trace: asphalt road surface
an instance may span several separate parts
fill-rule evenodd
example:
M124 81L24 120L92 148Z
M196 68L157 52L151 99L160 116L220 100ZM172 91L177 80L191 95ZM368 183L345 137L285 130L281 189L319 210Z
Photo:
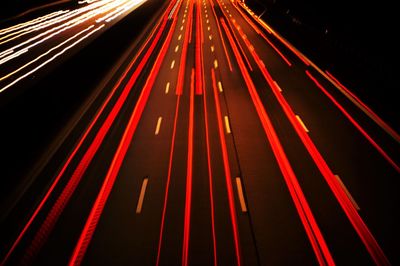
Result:
M30 196L34 199L25 212L13 210L15 226L9 226L11 218L4 217L1 250L2 265L251 265L395 265L399 263L398 250L399 223L397 187L400 169L400 136L332 74L319 68L254 14L241 2L222 0L176 0L163 3L145 35L141 35L139 44L114 71L111 79L103 84L103 96L93 102L94 110L80 119L81 132L75 141L68 141L69 147L42 188ZM103 16L109 18L118 12L133 12L137 4L132 1L95 1L82 4L89 7L97 4L93 17L55 38L40 37L35 51L7 47L1 54L2 76L29 63L11 79L6 76L0 80L0 97L33 69L53 58L48 54L38 55L62 41L98 34L106 28L98 19ZM107 10L100 14L99 8L115 4L127 5L126 9ZM38 33L30 33L19 38L36 38ZM54 13L56 19L64 14ZM11 29L9 34L20 29Z

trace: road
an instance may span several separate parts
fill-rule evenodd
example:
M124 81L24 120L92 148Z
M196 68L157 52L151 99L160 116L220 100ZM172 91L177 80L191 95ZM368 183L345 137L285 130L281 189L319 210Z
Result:
M41 193L32 197L38 198L2 244L2 264L68 265L295 265L397 265L398 207L399 198L396 185L400 170L399 135L376 114L328 71L323 71L248 9L244 3L224 0L177 0L163 3L154 26L146 36L141 36L140 48L130 55L103 87L107 93L86 123L79 138L72 144Z

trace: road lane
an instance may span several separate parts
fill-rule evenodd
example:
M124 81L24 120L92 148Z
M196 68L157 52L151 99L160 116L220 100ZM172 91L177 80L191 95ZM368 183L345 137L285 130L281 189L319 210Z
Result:
M43 212L13 259L21 261L17 255L25 253L22 262L34 262L42 265L61 264L80 265L104 264L177 265L259 265L314 264L328 265L341 264L388 264L384 251L393 259L394 249L391 233L396 232L394 214L395 203L384 205L384 201L394 196L395 188L387 186L399 175L376 150L326 92L319 87L316 79L331 90L333 86L317 74L315 81L309 77L315 74L305 59L299 58L276 37L272 38L231 2L223 0L179 0L171 2L165 15L166 27L158 44L140 72L115 119L93 151L88 147L92 157L77 168L82 175L60 209L57 204L70 186L66 179L57 186L57 192L46 205L46 212L55 207L57 212L48 216ZM367 126L368 122L347 99L340 99L347 109L376 137L380 134L375 126ZM36 239L49 236L42 250ZM388 218L383 227L378 215ZM55 222L49 226L40 222L48 219ZM385 173L384 182L373 177ZM366 176L375 181L368 185L364 180ZM391 193L385 198L378 198L385 192ZM49 227L52 233L41 233ZM372 159L374 164L362 165ZM397 152L389 149L391 156ZM38 252L38 258L30 258Z
M76 173L81 174L82 174L82 169L83 167L83 172L86 168L88 163L86 163L86 166L80 167L78 167L78 171L74 174L66 187L61 195L58 199L56 203L52 208L51 212L50 213L47 217L45 221L45 226L41 227L33 240L32 244L28 247L31 251L26 254L22 259L26 262L32 259L40 248L43 243L46 239L49 232L53 228L55 220L56 222L57 220L59 215L62 210L73 192L74 191L76 186L76 182L79 182L80 178L76 176ZM93 145L90 147L88 152L83 159L85 159L86 155L92 156L93 152L91 151L90 150L92 146L97 148L94 149L98 149L98 147L99 141L101 138L102 139L107 132L108 128L104 128L104 125L109 128L110 124L109 118L113 119L115 119L111 116L116 114L114 113L118 113L119 108L120 108L122 103L118 103L123 102L126 96L126 92L125 92L121 94L123 95L125 94L124 98L121 96L112 110L111 115L108 116L107 120L106 120L101 123L105 123L101 128L98 134L95 139L94 146ZM125 86L125 91L129 91L129 86L133 85L128 83L135 83L133 82L131 77L131 80L126 84L122 84L123 85L121 86ZM129 95L130 99L133 100L132 95ZM142 62L146 63L146 58ZM48 225L48 222L53 223L50 225ZM104 107L103 107L100 110L100 114L101 112ZM133 97L135 97L135 93L133 93ZM134 72L133 76L137 75ZM117 87L121 84L117 84L116 87ZM98 140L97 140L99 136L100 136L100 139ZM68 193L68 196L64 196L64 194L67 195ZM36 214L32 217L35 218ZM72 187L70 187L70 184L72 184ZM104 118L104 114L101 114L103 116ZM60 203L61 205L56 205ZM128 86L128 90L126 89ZM89 130L90 132L90 128L89 126ZM60 173L61 175L64 173ZM105 106L108 108L110 107ZM45 200L47 197L46 195ZM157 42L157 40L154 41Z
M297 99L297 100L300 99L300 94L298 98ZM367 246L368 244L367 245L368 241L364 242L366 243ZM373 256L375 255L373 255L372 254L374 253L372 251L371 255L372 255ZM287 77L285 77L286 79L287 81ZM339 119L344 120L342 118ZM320 113L321 112L317 113L320 114ZM320 100L319 102L321 102ZM332 132L334 132L333 130ZM348 135L350 135L349 133ZM361 234L360 236L362 236ZM385 260L384 258L383 260ZM379 258L379 255L378 256Z

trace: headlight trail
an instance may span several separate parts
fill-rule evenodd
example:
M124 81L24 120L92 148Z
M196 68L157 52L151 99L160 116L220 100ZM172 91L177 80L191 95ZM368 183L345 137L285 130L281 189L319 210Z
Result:
M0 49L3 43L15 41L18 38L24 38L25 35L36 33L36 35L12 46L0 52L0 65L4 65L4 72L0 74L0 94L21 80L32 74L72 48L83 40L76 42L72 45L67 44L90 29L96 26L96 29L93 33L105 27L106 24L134 10L147 0L101 0L99 1L85 1L88 5L72 10L62 10L50 13L44 16L0 30L0 41ZM36 51L40 51L46 46L46 50L36 55ZM5 80L15 77L8 83L4 84ZM47 49L47 43L51 44L50 49ZM93 34L85 35L85 39ZM97 27L100 22L103 26ZM60 48L63 52L57 52ZM26 69L25 73L21 72Z

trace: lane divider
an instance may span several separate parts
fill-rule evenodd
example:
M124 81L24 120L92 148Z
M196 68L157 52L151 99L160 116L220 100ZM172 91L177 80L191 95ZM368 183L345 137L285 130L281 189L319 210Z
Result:
M300 117L301 116L296 115L295 114L296 118L300 124L303 128L305 132L309 133L309 131L307 127L306 127L304 123Z
M171 146L169 157L168 173L167 174L166 186L164 195L162 215L160 225L160 230L157 251L157 256L155 266L159 266L160 262L161 254L161 249L163 241L163 237L165 221L167 206L168 202L169 190L170 186L172 169L174 152L177 127L177 125L179 114L179 110L180 104L181 94L177 94L177 98L174 116L173 129L172 133ZM187 9L185 9L185 14L187 11Z
M218 81L218 86L219 92L223 93L221 92L223 92L223 89L221 81Z
M140 214L142 210L143 203L146 190L148 182L148 177L144 178L142 184L140 193L138 201L136 210L136 214Z
M160 130L162 119L162 117L160 116L157 121L155 132L155 135L158 135Z
M237 36L236 35L234 30L232 26L229 22L229 20L230 19L226 18L228 24L227 24L231 30L232 31L232 35L235 40L238 47L246 63L249 68L250 71L253 71L252 65L251 64L240 42ZM241 32L239 32L239 33L243 39L244 39L248 38ZM239 31L240 27L240 26L238 26L237 28ZM221 12L224 14L222 10Z
M231 134L231 130L228 116L224 116L224 120L226 132L227 134Z
M166 85L165 90L165 94L168 94L169 93L170 83L171 82L167 82Z
M243 191L242 186L241 178L240 177L236 177L236 181L238 196L241 207L242 212L247 212L247 208L245 200Z
M215 59L213 65L214 63L214 68L217 69L218 67L218 63L217 59Z

